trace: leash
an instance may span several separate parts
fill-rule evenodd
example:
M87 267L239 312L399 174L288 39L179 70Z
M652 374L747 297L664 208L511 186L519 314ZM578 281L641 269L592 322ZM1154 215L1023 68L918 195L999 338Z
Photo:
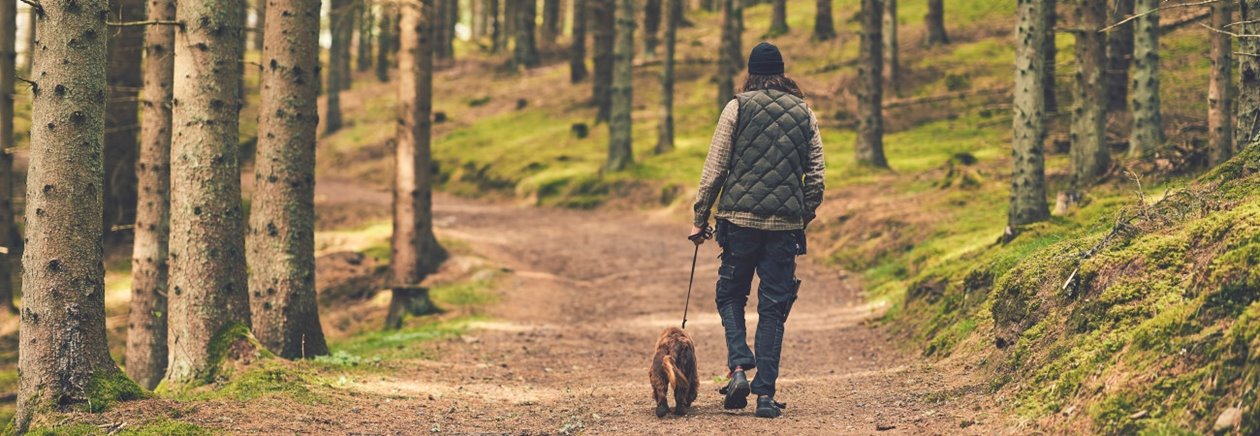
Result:
M693 254L693 259L691 265L691 269L684 309L682 324L682 329L685 330L688 314L690 297L694 283L695 272L697 264L698 254L699 248L704 240L712 238L713 232L711 228L706 225L701 232L688 238L695 244L695 250Z

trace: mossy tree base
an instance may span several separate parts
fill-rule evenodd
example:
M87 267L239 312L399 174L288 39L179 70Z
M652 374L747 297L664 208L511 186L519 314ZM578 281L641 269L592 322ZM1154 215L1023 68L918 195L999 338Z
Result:
M392 290L392 297L386 320L386 329L393 330L400 329L406 316L420 316L440 312L430 297L429 288L417 286L394 286Z

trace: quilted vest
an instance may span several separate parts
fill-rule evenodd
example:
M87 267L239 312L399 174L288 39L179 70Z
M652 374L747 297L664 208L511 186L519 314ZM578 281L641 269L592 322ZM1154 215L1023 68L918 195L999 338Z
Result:
M718 207L719 211L742 212L793 219L803 216L804 202L803 179L813 133L810 112L802 98L776 90L744 92L738 95L739 117L731 152L731 163Z

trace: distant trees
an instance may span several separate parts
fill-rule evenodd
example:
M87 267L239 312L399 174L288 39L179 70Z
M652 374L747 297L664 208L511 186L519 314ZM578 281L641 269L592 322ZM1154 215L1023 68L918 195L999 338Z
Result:
M13 157L10 151L14 146L14 99L16 40L17 3L4 1L0 6L0 248L0 307L0 311L7 313L17 313L13 300L13 279L11 267L11 261L18 251L16 247L14 216L12 197L13 183Z
M182 1L177 4L177 19L189 24L177 30L175 49L175 72L171 169L171 209L169 323L169 366L165 382L172 386L198 383L213 372L210 348L214 340L231 331L250 324L242 228L245 218L242 210L238 153L239 111L237 103L240 79L224 71L236 71L242 52L243 17L237 9L217 7L213 2Z
M587 11L587 4L588 0L573 0L573 10L572 38L571 47L569 52L570 68L570 79L571 83L578 83L585 80L588 74L586 66L586 29L589 18Z
M44 0L33 77L37 89L32 102L32 126L25 212L27 242L23 255L23 307L20 321L18 362L19 382L14 429L20 434L58 408L95 401L133 398L142 392L115 366L106 343L104 293L104 261L101 247L104 165L107 30L105 17L109 9L106 0Z
M255 180L247 239L251 316L255 336L268 349L284 358L302 358L329 353L319 320L315 288L315 216L314 203L318 76L319 0L268 0L275 2L268 12L267 42L262 55L268 66L262 75L257 147L254 171Z
M1106 86L1108 110L1114 112L1123 111L1127 109L1128 102L1129 72L1133 51L1133 23L1123 23L1112 29L1106 34L1107 42L1106 54L1107 58L1107 67ZM1109 14L1108 23L1118 23L1132 14L1134 10L1134 0L1109 0L1108 9Z
M434 53L435 59L446 60L454 59L453 41L454 37L454 29L457 20L459 7L458 0L434 0L435 9L432 18ZM517 0L526 3L534 4L535 0ZM534 9L523 7L517 11L527 9ZM518 47L520 42L518 36Z
M326 97L326 112L322 118L324 134L331 134L341 129L343 122L340 101L340 94L343 88L342 82L349 79L344 77L341 66L344 61L343 57L347 54L346 48L351 42L347 36L345 30L350 28L352 7L351 0L330 0L329 19L330 44L328 51L328 64L324 69L326 76L326 83L324 90Z
M378 80L382 82L389 82L390 55L395 51L393 46L394 40L394 34L397 22L397 8L390 4L382 4L380 18L378 21L377 46L377 54L375 66L375 74Z
M734 98L735 78L744 67L744 54L741 47L741 37L743 30L743 0L719 0L721 4L722 19L721 26L721 41L719 51L717 82L718 91L717 102L718 114Z
M586 0L590 7L595 28L593 47L593 102L598 109L596 118L596 122L609 121L611 113L613 69L613 53L615 30L615 0Z
M882 116L883 54L882 20L884 13L883 0L861 0L861 17L862 29L859 52L858 87L857 93L858 99L857 111L858 125L856 148L857 161L861 164L878 168L887 168L888 164L883 149L883 121Z
M898 26L897 19L897 0L884 0L885 6L883 12L883 41L888 70L887 75L890 87L894 95L900 95L899 87L901 80L901 71L899 57Z
M1046 4L1046 0L1018 0L1017 9L1018 18L1016 32L1016 70L1014 76L1013 161L1011 201L1008 213L1007 236L1012 238L1021 226L1047 219L1049 215L1045 189L1043 141L1045 134L1044 120L1046 111L1045 94L1042 86L1046 69L1045 39L1048 33L1043 29Z
M357 10L359 14L358 21L358 42L356 64L356 70L360 72L366 72L372 68L373 54L372 44L373 38L374 15L372 5L366 0L357 0Z
M387 328L395 329L401 327L404 315L424 313L433 309L426 289L419 284L446 259L447 253L438 243L432 229L432 183L430 145L431 137L433 53L433 37L427 32L434 32L434 0L401 3L401 45L399 53L399 108L395 155L396 167L393 206L393 233L391 241L391 281L392 297L386 323Z
M255 20L255 28L253 34L253 45L254 49L260 52L264 49L264 30L266 26L266 8L268 0L254 0Z
M661 79L662 86L661 105L661 117L658 140L655 149L656 153L664 153L674 149L674 118L673 113L675 77L675 62L677 30L682 17L683 7L683 0L666 0L665 10L664 43L664 55Z
M644 55L645 59L652 60L656 58L657 47L660 43L659 35L660 31L662 16L662 0L645 0L644 5Z
M1106 104L1104 67L1105 63L1105 36L1097 30L1103 28L1106 18L1105 3L1092 0L1071 0L1072 11L1075 24L1073 32L1076 42L1075 46L1076 66L1071 127L1071 153L1072 169L1070 186L1063 205L1075 203L1083 190L1107 171L1110 158L1106 144Z
M1130 156L1137 158L1143 158L1148 156L1162 144L1163 140L1159 93L1159 60L1158 49L1160 0L1136 0L1136 12L1140 16L1134 20L1134 46L1130 93L1130 108L1133 118L1133 127L1130 138Z
M772 17L771 23L769 31L769 35L774 36L785 34L789 32L789 28L786 17L786 0L773 0Z
M613 70L611 116L609 125L610 134L608 159L605 168L610 171L620 171L626 169L633 163L631 113L632 115L634 38L636 24L634 2L637 0L617 0L616 22L615 61Z
M105 136L104 223L104 230L107 240L114 241L119 238L112 230L113 225L131 225L135 218L137 140L139 128L137 95L142 83L140 70L144 31L143 27L133 26L109 28L108 41L108 96L105 119ZM110 0L110 22L133 22L143 20L145 13L145 0Z
M513 62L517 67L533 68L539 65L540 59L535 39L535 29L537 5L535 0L520 0L519 4L515 9L515 41Z
M945 21L944 0L928 0L928 11L925 17L926 35L924 42L926 46L931 46L948 44L949 42L945 26Z
M1042 52L1045 60L1043 64L1044 71L1042 75L1042 86L1046 111L1049 115L1058 112L1056 76L1057 58L1056 32L1057 14L1057 0L1041 0L1046 3L1042 11L1042 19L1041 28L1044 33Z
M1225 34L1214 32L1210 34L1212 65L1209 82L1208 102L1209 106L1208 118L1209 134L1209 159L1212 165L1218 165L1233 156L1234 139L1233 135L1232 54L1233 49L1231 38ZM1216 29L1224 29L1232 23L1232 4L1228 2L1219 2L1212 5L1211 25Z
M561 0L543 0L543 9L542 26L540 30L539 35L543 45L549 47L555 45L557 37L561 34L563 25L561 11Z
M1236 103L1234 140L1236 148L1242 149L1260 141L1260 57L1252 56L1239 56L1239 78L1238 86L1239 92ZM1242 25L1238 26L1237 33L1251 35L1260 34L1260 0L1245 0L1240 3L1240 21ZM1239 38L1239 50L1243 53L1260 53L1260 38Z
M836 32L833 19L832 4L833 0L816 0L816 13L812 38L816 41L826 41L836 37Z

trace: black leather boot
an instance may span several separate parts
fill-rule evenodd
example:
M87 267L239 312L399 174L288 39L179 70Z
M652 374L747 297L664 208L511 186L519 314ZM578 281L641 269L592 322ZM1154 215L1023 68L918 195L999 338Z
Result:
M773 397L768 395L759 395L757 401L757 405L755 410L755 414L757 417L770 418L776 418L782 415L782 409L786 408L786 404L774 401Z

